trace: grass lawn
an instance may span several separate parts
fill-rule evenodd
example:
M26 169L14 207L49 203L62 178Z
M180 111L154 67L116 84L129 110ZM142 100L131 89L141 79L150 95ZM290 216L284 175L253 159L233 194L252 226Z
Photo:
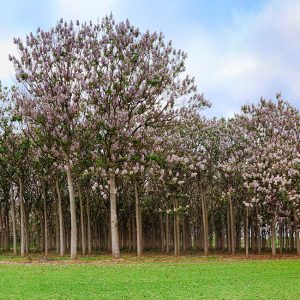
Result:
M19 259L0 259L0 299L300 299L300 260L296 259L264 260L253 260L227 259L212 257L207 258L187 257L180 258L160 257L142 258L124 257L123 261L115 262L104 256L100 260L96 258L80 260L76 263L71 263L67 260L51 260L45 263L34 261L30 263Z

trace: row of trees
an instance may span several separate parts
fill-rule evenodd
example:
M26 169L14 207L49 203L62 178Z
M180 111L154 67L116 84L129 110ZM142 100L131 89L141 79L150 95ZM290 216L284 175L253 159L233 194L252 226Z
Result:
M261 100L258 105L243 106L241 113L230 119L206 119L200 112L210 104L197 91L193 77L184 75L186 54L173 48L161 33L142 33L128 22L116 23L110 15L98 23L67 23L62 20L48 32L38 29L36 33L28 35L25 42L15 39L19 52L19 57L10 57L16 72L16 85L10 89L1 88L0 149L0 213L1 243L3 251L9 251L12 244L15 255L19 248L22 256L32 250L45 252L54 249L63 256L67 250L76 259L78 248L83 255L94 250L110 250L114 258L120 258L120 249L135 251L141 256L145 249L156 249L177 255L182 251L202 249L206 255L212 250L228 250L232 255L243 248L249 255L249 249L259 252L270 248L272 253L297 250L300 255L299 230L300 205L299 180L300 163L299 140L300 113L278 95L276 102Z

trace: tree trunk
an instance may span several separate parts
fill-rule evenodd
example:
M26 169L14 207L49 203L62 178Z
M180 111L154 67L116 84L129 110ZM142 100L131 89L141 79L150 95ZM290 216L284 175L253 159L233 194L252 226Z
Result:
M80 182L78 185L79 198L80 202L80 216L81 234L81 241L82 255L85 255L86 253L86 239L85 232L84 215L84 205L81 193Z
M174 206L174 255L177 256L180 254L180 235L179 224L178 207L177 201L176 199Z
M169 214L167 210L166 219L166 253L169 253L170 251L170 240L169 225Z
M91 234L91 227L90 214L90 210L89 195L87 195L86 207L87 221L87 244L88 254L90 255L92 251Z
M230 224L231 240L231 251L232 255L235 255L235 228L234 221L233 208L232 201L230 193L229 194L229 202L230 218Z
M281 222L279 225L279 253L282 254L283 248L283 225Z
M201 202L203 227L203 234L204 250L204 254L207 255L208 255L209 248L209 244L208 227L208 217L207 213L206 202L204 193L202 189L201 182L200 184L200 192Z
M12 212L12 217L13 235L13 247L14 255L17 255L17 241L16 224L16 219L15 206L15 202L13 186L13 182L11 182L11 192Z
M136 251L136 227L135 229L136 221L135 216L133 213L131 217L132 233L132 247L133 251Z
M164 238L164 234L165 236L164 231L163 217L163 213L161 212L160 212L160 217L159 215L160 221L160 227L161 243L161 252L164 252L165 245L164 240L165 242Z
M186 227L185 216L183 216L182 219L182 250L184 254L186 251Z
M129 216L127 222L128 238L128 251L131 252L133 247L132 248L133 243L132 242L132 238L133 234L132 233L131 218L131 213L129 213Z
M275 218L274 216L272 221L271 228L271 243L272 251L272 255L276 255L276 247L275 232Z
M229 214L230 208L229 210L229 205L227 205L227 248L229 255L231 252L231 241L230 226L230 212Z
M245 244L246 256L248 259L249 255L249 209L250 208L246 207L246 214L245 231Z
M195 248L195 225L193 221L191 231L191 250L193 251Z
M65 243L64 236L65 238L64 229L64 222L62 206L62 201L61 196L58 179L57 178L55 183L56 185L56 190L58 202L58 206L59 224L59 228L60 246L60 256L64 256L65 250Z
M261 252L261 231L259 217L258 205L256 203L256 219L257 225L256 223L257 231L257 242L256 240L258 254L262 253Z
M56 201L55 206L56 209L55 214L55 240L56 254L59 254L60 252L60 242L59 225L59 218L58 205L58 201ZM53 194L54 196L55 194L55 190Z
M25 255L25 235L24 224L25 222L24 217L25 213L24 209L23 190L23 182L20 176L19 178L19 193L20 211L20 253L22 257Z
M43 202L44 216L44 234L45 238L44 245L45 248L44 249L45 256L49 255L48 254L48 226L47 209L47 204L46 187L46 183L44 179L43 178L42 187Z
M111 246L112 254L113 258L117 259L120 258L119 236L118 227L118 222L116 204L116 194L115 179L115 175L114 171L110 171L109 175L110 177L109 184L110 182L110 202L111 222Z
M135 179L134 181L135 200L136 222L136 230L137 238L136 236L137 242L137 256L141 256L143 251L142 246L142 227L141 212L141 208L139 199L138 194L137 183Z
M71 243L70 255L71 259L76 259L77 255L77 225L76 210L76 206L74 192L74 191L71 168L70 167L69 162L68 162L65 167L67 175L68 188L69 194L70 205L71 223L71 240L70 245Z
M295 233L296 237L296 241L297 255L300 255L300 237L299 239L300 228L298 228L296 227Z

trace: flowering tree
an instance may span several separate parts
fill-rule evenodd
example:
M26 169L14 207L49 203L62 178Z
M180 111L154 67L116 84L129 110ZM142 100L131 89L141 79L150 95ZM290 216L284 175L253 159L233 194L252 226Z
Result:
M272 243L272 254L276 254L275 237L276 223L282 217L290 216L288 217L299 219L299 201L300 197L298 185L300 155L299 150L299 121L300 119L298 111L289 104L281 99L279 94L277 104L270 101L261 100L257 106L246 106L243 108L244 114L242 117L246 128L251 148L251 154L245 163L245 174L244 172L245 185L253 194L250 204L260 203L263 207L267 221L271 227Z
M183 80L181 75L184 71L184 62L186 58L186 54L180 50L176 51L172 46L171 42L165 43L163 33L142 33L127 21L116 24L111 15L103 19L101 24L87 26L85 30L91 34L86 48L95 50L87 52L85 67L87 72L91 74L86 84L86 89L92 105L91 111L95 126L98 142L95 153L101 158L103 174L109 174L110 192L112 251L113 257L118 258L120 254L119 247L117 214L116 209L116 196L115 177L117 169L123 171L127 166L126 162L131 161L135 153L135 144L139 143L147 135L147 131L155 127L162 126L177 114L173 109L176 100L183 99L197 101L200 105L204 102L202 96L197 94L194 79L187 76Z
M19 39L14 39L19 51L20 58L10 56L16 71L16 79L20 84L20 88L15 94L18 112L22 117L28 133L33 137L32 131L38 130L43 136L45 141L51 141L51 147L48 147L47 142L40 146L42 151L47 152L64 166L67 174L70 201L71 223L71 257L75 258L77 254L77 227L72 168L77 159L79 145L77 134L82 123L82 115L83 100L81 82L87 76L82 73L82 47L84 43L84 32L75 30L72 21L68 24L60 20L57 26L46 32L38 28L35 35L31 33L26 37L26 44Z

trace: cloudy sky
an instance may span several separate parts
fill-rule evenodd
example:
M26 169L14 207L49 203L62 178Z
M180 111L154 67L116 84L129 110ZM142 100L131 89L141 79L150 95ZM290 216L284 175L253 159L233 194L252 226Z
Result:
M300 0L294 0L150 0L26 0L1 0L0 23L0 80L7 85L11 84L13 76L13 70L8 59L8 53L16 54L15 48L12 42L13 37L20 37L24 39L27 33L34 31L39 27L46 29L56 24L57 20L61 17L67 20L96 20L111 12L118 21L128 18L134 25L144 30L163 31L167 39L173 40L175 48L180 48L188 53L187 72L196 77L199 91L203 92L206 98L212 102L212 108L205 114L219 116L231 116L234 112L238 112L242 103L257 102L261 97L274 99L277 92L281 92L284 98L300 108L300 40Z

